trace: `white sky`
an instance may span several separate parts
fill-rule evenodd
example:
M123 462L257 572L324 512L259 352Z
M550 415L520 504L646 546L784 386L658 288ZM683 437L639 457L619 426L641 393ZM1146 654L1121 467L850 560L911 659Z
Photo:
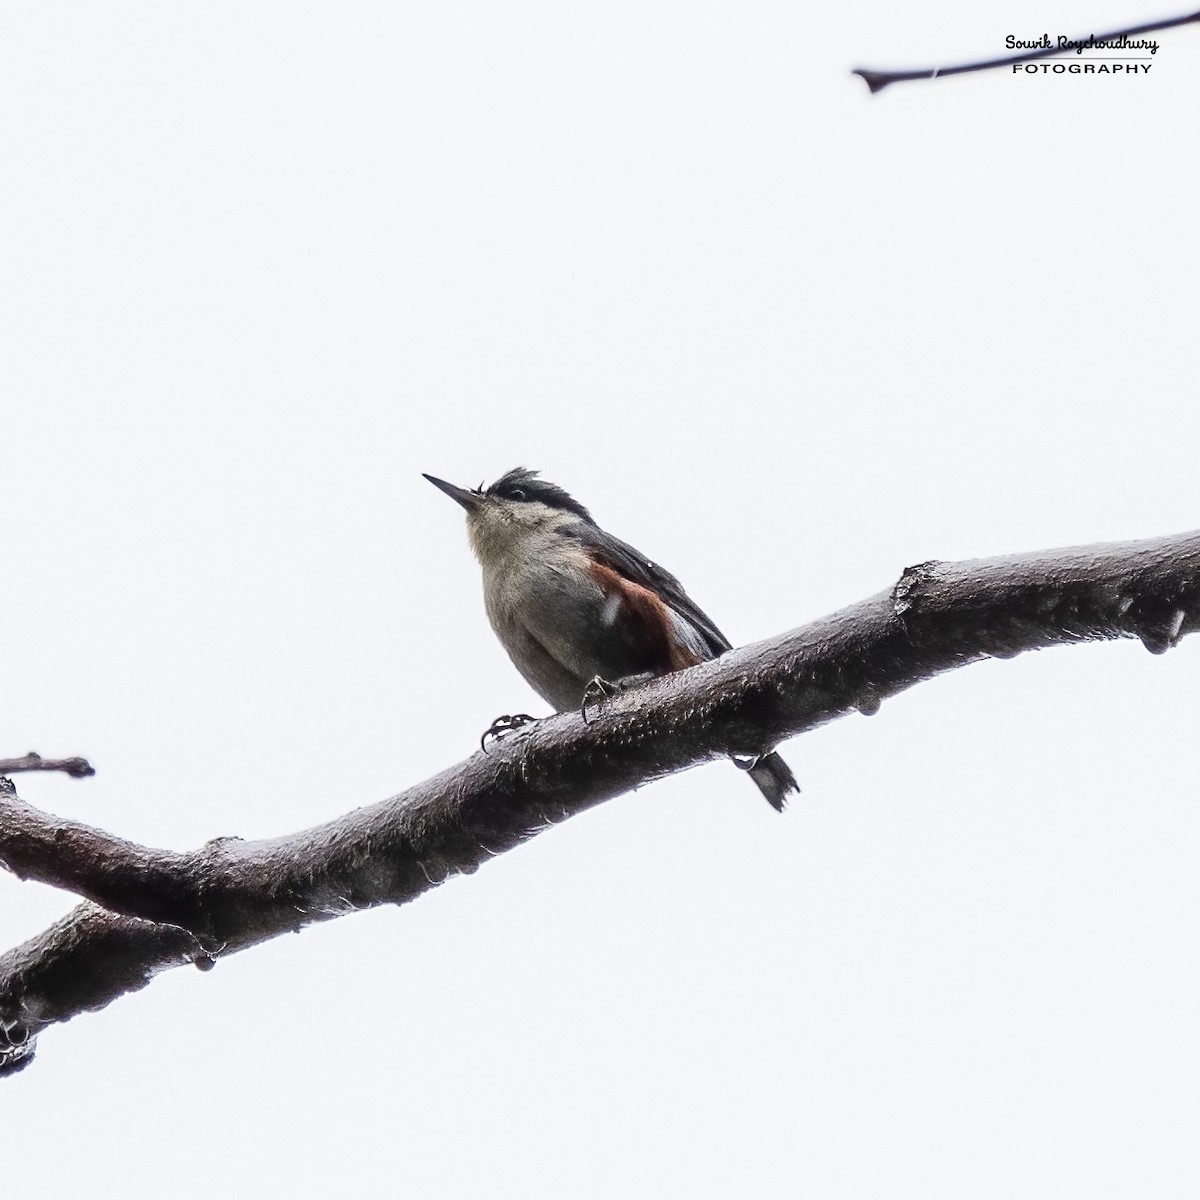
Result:
M4 465L0 753L87 754L100 771L92 782L24 777L30 801L150 844L187 849L215 836L286 833L386 796L467 755L498 712L543 711L491 637L459 513L419 472L470 484L525 463L570 488L611 529L668 565L736 642L777 633L887 586L907 563L1178 532L1196 526L1197 32L1168 33L1144 78L983 76L868 95L849 67L923 65L1002 53L1005 35L1084 34L1172 11L1104 0L999 5L601 4L50 4L9 1L0 14L0 387ZM784 747L805 794L779 819L733 769L716 764L613 802L409 906L339 921L197 971L171 972L142 993L44 1035L36 1065L0 1088L6 1195L229 1195L290 1195L924 1197L1194 1196L1200 1183L1200 1004L1196 693L1200 638L1157 660L1135 643L1070 649L967 669ZM0 876L0 943L14 945L72 906L69 896Z

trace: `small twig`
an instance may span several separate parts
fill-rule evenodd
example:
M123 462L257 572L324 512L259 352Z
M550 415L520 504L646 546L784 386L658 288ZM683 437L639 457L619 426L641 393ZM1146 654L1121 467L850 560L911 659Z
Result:
M1070 40L1060 40L1061 44L1006 57L955 66L907 71L881 71L858 68L852 71L864 80L873 94L896 82L930 79L985 70L1059 55L1089 42L1089 37ZM1090 35L1092 42L1108 42L1200 21L1200 10L1187 15L1141 25L1100 35Z
M21 758L0 759L0 776L33 771L46 771L63 772L74 778L83 778L93 776L95 771L88 761L80 756L64 759L46 759L35 752L30 752Z

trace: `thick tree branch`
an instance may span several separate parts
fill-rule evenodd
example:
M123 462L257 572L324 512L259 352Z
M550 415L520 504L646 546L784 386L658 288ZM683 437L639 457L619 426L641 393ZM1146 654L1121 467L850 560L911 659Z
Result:
M15 1073L33 1061L36 1032L48 1025L69 1019L81 1012L102 1008L119 996L141 989L160 971L193 962L202 967L211 966L191 934L177 927L119 916L87 903L74 909L44 932L4 955L0 969L0 1047L0 1076Z
M9 1070L26 1063L37 1031L142 986L159 971L188 961L208 967L219 957L314 922L383 903L403 903L458 874L464 874L558 821L655 778L731 753L756 753L851 711L873 714L884 699L937 674L988 657L1004 658L1050 645L1116 637L1135 637L1157 654L1200 627L1200 532L1173 537L949 564L930 562L907 569L893 588L786 635L730 652L716 661L653 682L591 711L589 725L572 712L546 719L393 798L305 832L263 841L217 840L190 854L147 849L78 823L47 815L20 800L11 786L0 790L0 859L16 874L71 890L90 900L46 932L0 958L0 1070L7 1036Z

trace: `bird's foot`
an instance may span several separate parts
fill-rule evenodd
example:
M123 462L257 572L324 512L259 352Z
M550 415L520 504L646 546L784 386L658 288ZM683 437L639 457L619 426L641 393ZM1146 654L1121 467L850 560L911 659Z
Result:
M524 713L508 714L497 717L480 738L480 747L484 753L488 753L488 742L494 740L498 740L517 730L536 722L536 718Z
M617 685L605 679L599 675L595 675L585 688L581 705L581 715L585 724L589 724L588 709L590 704L600 704L605 700L617 694L620 690Z
M586 685L581 706L581 715L585 724L589 723L588 711L589 706L602 704L604 700L611 698L631 688L646 682L654 676L648 672L640 674L623 677L614 682L597 675Z

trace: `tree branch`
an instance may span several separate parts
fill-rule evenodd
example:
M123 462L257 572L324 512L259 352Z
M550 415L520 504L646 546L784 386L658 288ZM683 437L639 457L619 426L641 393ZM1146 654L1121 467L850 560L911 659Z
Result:
M947 67L930 68L906 71L886 71L856 68L851 72L863 78L872 94L876 94L892 83L939 78L1039 60L1048 57L1056 56L1089 44L1118 42L1144 34L1200 21L1200 11L1190 14L1136 26L1100 35L1091 35L1087 38L1061 39L1054 45L1010 56Z
M64 772L72 777L81 778L93 776L96 772L86 759L79 757L64 759L45 759L33 751L20 758L0 759L0 777L22 772L39 771Z
M1200 627L1200 532L1172 537L948 564L931 562L908 568L891 589L788 634L730 652L717 660L652 682L608 701L584 723L577 713L560 714L530 726L398 796L302 833L255 842L223 837L189 854L145 848L79 823L49 816L20 800L11 785L0 789L0 858L13 873L76 892L90 900L37 937L0 958L0 1072L27 1064L37 1031L142 987L161 970L189 962L208 968L220 957L312 923L384 903L402 904L458 874L464 874L557 822L653 779L732 753L760 754L782 740L854 711L873 715L883 699L953 668L1056 644L1134 636L1157 655Z

